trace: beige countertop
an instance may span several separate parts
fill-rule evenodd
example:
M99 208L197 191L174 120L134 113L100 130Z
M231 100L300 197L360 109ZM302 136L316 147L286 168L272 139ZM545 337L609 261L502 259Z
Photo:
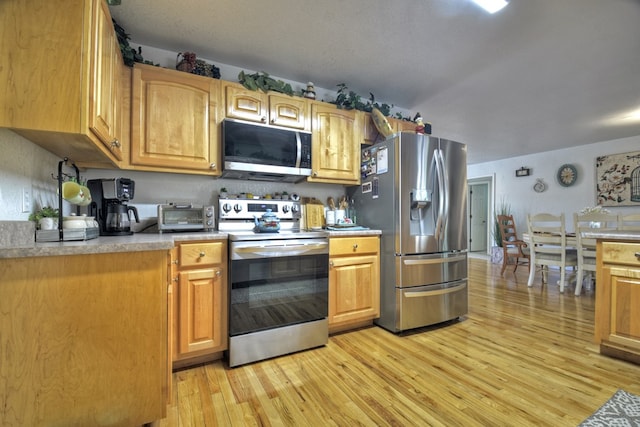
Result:
M198 232L200 233L160 234L154 234L140 233L129 236L102 236L95 239L82 241L46 242L33 242L29 244L5 248L0 248L0 258L17 258L39 256L51 256L97 254L102 253L168 250L175 246L176 242L203 240L227 240L227 233L213 232Z
M594 229L594 231L582 232L583 236L589 238L593 238L605 240L637 241L640 241L640 231L626 231L622 230L618 231L595 231L598 229Z
M83 241L43 242L32 242L13 245L9 247L0 247L0 258L17 258L43 256L56 256L94 254L120 252L127 252L169 250L178 243L188 241L213 240L225 240L229 237L227 232L195 232L193 233L167 233L163 234L147 233L137 233L130 236L102 236L94 239ZM381 235L381 230L359 230L357 231L329 231L329 237L344 237Z

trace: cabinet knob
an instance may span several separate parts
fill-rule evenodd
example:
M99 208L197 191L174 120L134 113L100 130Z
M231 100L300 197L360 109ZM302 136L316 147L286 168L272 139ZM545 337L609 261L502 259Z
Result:
M210 167L211 170L217 170L217 165L214 161L214 163L211 163L209 167Z
M223 274L222 273L220 269L217 269L215 273L216 276L219 277Z
M172 264L176 264L176 265L180 262L176 259L175 259L171 261Z
M111 143L111 147L114 148L120 148L121 146L121 144L118 139L114 139Z
M267 117L263 116L261 118L261 122L266 123L267 121Z
M330 268L333 268L334 264L333 260L332 262L331 260L329 263Z
M639 261L640 259L640 252L635 252L634 255Z
M314 177L317 177L318 176L318 172L317 171L313 171L312 173Z
M172 281L177 283L179 280L179 278L178 277L174 277L172 280Z
M271 120L271 123L274 124L276 123L276 119L275 118Z
M199 254L199 257L203 258L204 256L205 258L206 253L203 251L202 250Z
M358 246L357 242L356 244L353 244L353 249L354 251L357 250Z

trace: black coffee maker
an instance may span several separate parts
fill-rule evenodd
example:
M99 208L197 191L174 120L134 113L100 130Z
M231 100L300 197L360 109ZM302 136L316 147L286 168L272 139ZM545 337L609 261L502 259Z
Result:
M135 222L139 223L138 213L136 208L125 204L133 199L135 184L133 180L126 178L112 178L110 179L93 179L87 181L87 186L92 196L92 201L89 207L88 216L95 216L99 224L99 231L101 236L111 236L132 235L130 211L132 212Z

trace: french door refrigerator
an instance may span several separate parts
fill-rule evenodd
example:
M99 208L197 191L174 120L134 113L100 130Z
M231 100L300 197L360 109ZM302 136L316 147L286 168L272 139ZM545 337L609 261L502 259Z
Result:
M357 215L358 224L381 230L381 315L374 323L394 333L436 324L464 316L468 311L467 266L466 161L466 144L412 132L402 132L393 135L384 141L361 150L362 185L349 187L347 191Z

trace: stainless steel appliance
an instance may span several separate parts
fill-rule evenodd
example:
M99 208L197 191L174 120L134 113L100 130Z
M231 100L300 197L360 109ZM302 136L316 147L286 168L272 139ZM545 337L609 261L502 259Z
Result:
M218 229L229 233L229 343L228 358L230 367L324 345L328 342L328 234L323 231L306 232L300 230L300 203L292 201L272 200L219 199ZM262 218L268 209L279 218L280 229L276 232L259 232L262 228L256 226L255 218Z
M225 119L222 124L224 165L222 177L227 178L264 181L299 182L311 175L311 134L305 131L280 128L232 119Z
M466 182L466 145L456 142L412 132L401 132L384 141L362 150L362 185L348 188L348 194L353 200L360 224L382 230L381 241L381 316L374 322L393 333L439 323L465 315L468 311L467 267Z
M92 196L92 201L88 208L89 216L94 216L98 222L100 235L107 236L111 236L132 235L131 226L131 219L130 212L137 223L139 220L138 213L136 208L125 203L132 200L134 196L135 184L133 180L126 178L112 178L110 179L93 179L86 182Z
M167 231L211 231L215 229L215 210L214 206L209 206L195 205L187 203L182 204L178 203L169 203L171 204L158 205L158 220L157 227L160 234Z

